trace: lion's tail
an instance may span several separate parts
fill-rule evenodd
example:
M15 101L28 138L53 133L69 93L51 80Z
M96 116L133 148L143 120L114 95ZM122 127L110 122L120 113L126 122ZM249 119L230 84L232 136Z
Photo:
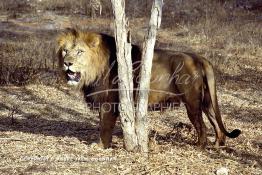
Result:
M232 132L228 132L225 128L223 123L222 120L218 104L216 90L216 86L215 77L212 65L206 60L202 58L202 62L205 74L206 80L206 87L208 91L210 96L211 102L212 107L215 113L215 118L220 129L225 135L231 138L235 138L239 136L241 133L242 132L238 129L233 130Z

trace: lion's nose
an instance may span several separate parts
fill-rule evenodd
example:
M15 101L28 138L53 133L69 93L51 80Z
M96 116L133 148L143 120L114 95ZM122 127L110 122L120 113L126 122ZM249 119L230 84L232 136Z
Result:
M69 67L70 66L74 64L70 62L69 62L64 62L64 65Z

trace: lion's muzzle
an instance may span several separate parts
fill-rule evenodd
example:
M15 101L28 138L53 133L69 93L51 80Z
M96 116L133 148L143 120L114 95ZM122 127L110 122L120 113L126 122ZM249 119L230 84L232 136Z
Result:
M79 82L81 77L81 73L79 72L73 71L72 69L72 65L74 64L67 62L64 63L64 68L66 76L66 80L68 81L68 84L73 85L79 84L77 83Z
M81 76L80 72L74 72L68 69L66 72L67 80L68 81L72 81L79 82L81 77Z

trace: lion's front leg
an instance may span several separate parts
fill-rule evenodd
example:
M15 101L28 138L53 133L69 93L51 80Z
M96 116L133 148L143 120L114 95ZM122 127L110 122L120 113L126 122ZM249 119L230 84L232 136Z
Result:
M100 110L99 118L100 116L100 146L103 148L108 148L111 146L112 138L112 134L116 121L117 117L114 112L111 108L113 106L106 104L108 105L103 104Z

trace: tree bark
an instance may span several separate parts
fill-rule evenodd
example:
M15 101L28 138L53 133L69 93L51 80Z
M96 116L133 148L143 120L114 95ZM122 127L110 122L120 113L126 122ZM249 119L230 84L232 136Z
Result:
M143 152L148 152L148 137L149 133L148 126L147 112L148 106L148 98L150 87L150 83L152 64L153 59L154 49L156 38L157 29L159 29L161 22L162 12L163 0L155 0L153 3L151 11L151 16L148 29L143 46L142 60L141 64L140 77L138 97L136 115L135 126L136 124L136 132L138 139L138 143L139 149Z
M147 119L148 97L150 86L150 81L154 48L156 37L157 30L160 26L161 21L162 13L163 0L155 0L152 6L150 22L149 23L149 28L145 38L145 41L143 47L142 60L141 64L140 77L137 106L137 110L135 111L133 95L133 81L132 70L131 49L130 32L126 28L128 25L125 15L125 0L111 0L112 6L115 22L115 35L117 50L118 71L119 81L119 95L120 103L119 107L120 113L120 118L122 126L124 137L124 142L126 150L131 151L135 151L148 152L148 126Z
M119 95L120 103L119 107L120 113L120 118L122 126L124 137L124 143L126 150L130 151L134 151L137 147L137 138L135 130L135 112L133 94L133 81L132 70L131 49L130 32L126 28L128 25L125 15L125 0L111 0L112 6L115 22L115 35L117 50L118 73L119 79Z

